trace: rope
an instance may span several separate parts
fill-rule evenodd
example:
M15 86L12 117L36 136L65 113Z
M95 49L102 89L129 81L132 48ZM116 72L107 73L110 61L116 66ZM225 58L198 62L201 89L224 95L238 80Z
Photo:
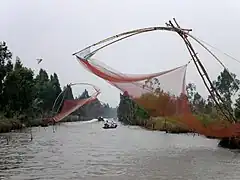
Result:
M201 42L205 44L218 51L231 59L239 63L240 65L240 60L237 59L229 54L225 52L224 52L218 48L214 46L211 45L205 41L200 39L201 38L195 38L197 39Z
M217 56L204 45L202 41L195 37L190 34L189 33L190 30L180 28L175 19L174 20L177 25L177 27L175 27L169 20L169 24L165 24L168 26L164 27L156 27L144 28L126 32L113 36L110 37L96 43L84 49L73 54L74 55L94 46L110 41L112 42L110 42L97 48L91 53L90 53L86 56L84 56L89 58L85 60L87 60L92 56L98 51L110 45L120 41L122 40L141 33L154 31L159 30L163 30L175 32L180 35L183 39L188 48L189 47L190 47L189 51L193 61L195 62L194 58L197 58L198 64L200 64L201 68L206 76L207 74L207 73L203 66L200 62L195 53L190 43L186 38L189 36L199 44L209 53L213 56L228 73L233 80L236 85L240 90L240 88L234 77L231 74L228 69ZM240 63L240 61L226 53L223 53L227 56L236 61ZM207 78L212 88L212 83L209 78L208 75ZM222 102L221 97L221 96L218 95L219 97ZM209 88L206 83L205 84L207 88ZM119 38L120 39L115 40L113 40L117 38ZM207 45L209 43L203 42ZM190 60L187 65L192 61ZM210 45L212 47L216 49L218 48L216 48ZM118 37L124 36L121 38ZM208 89L209 90L210 94L211 94L210 90ZM218 94L217 91L215 92ZM196 67L198 67L197 64Z
M195 37L189 34L187 35L189 36L198 43L208 52L215 58L215 61L216 59L218 63L219 62L222 67L227 71L230 77L231 77L235 84L238 88L239 90L240 88L240 87L238 83L237 83L235 78L233 77L228 69L218 57L211 51L201 42L199 41L201 40L199 40Z

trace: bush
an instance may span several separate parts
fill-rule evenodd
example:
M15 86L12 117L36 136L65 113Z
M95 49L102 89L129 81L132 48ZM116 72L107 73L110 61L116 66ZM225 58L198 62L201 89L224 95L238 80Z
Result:
M22 125L20 121L15 119L10 119L3 117L5 116L0 116L0 133L3 133L8 132L15 129L19 129L22 128Z
M156 118L151 118L148 122L147 120L146 128L149 129L154 130L165 131L171 133L183 133L192 132L188 130L188 128L181 124L176 121L175 119L167 117L154 117Z

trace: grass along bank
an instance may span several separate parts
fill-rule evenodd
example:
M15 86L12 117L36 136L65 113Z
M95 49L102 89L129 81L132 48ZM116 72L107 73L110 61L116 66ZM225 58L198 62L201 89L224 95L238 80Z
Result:
M164 131L168 133L196 133L188 128L188 127L183 124L172 118L166 117L152 117L144 123L141 123L140 127L141 126L145 127L147 129L151 130L155 130ZM204 114L200 114L196 115L193 115L204 125L202 126L206 126L209 124L214 122L215 120L208 115Z
M40 119L28 119L28 117L26 116L20 115L22 116L11 118L7 118L2 115L0 115L0 133L4 133L9 132L13 130L21 129L27 127L39 126L41 123Z
M145 123L144 127L147 129L152 130L164 131L168 133L194 133L186 127L185 127L181 125L176 121L172 119L168 118L158 117L153 117L155 118L151 118Z
M34 127L41 126L42 124L42 118L32 119L27 116L23 115L21 115L17 117L11 118L7 118L3 115L0 114L0 133L4 133L9 132L13 130L17 130L20 129L27 127ZM93 119L92 117L82 117L74 115L71 115L66 117L60 122L58 123L70 122L83 121L87 121Z
M12 130L19 129L23 128L23 124L19 121L21 120L11 119L0 116L0 133L4 133L9 132Z

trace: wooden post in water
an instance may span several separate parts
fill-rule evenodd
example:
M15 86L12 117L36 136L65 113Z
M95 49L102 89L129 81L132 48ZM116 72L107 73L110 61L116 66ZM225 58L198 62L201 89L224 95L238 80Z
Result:
M9 136L7 135L6 137L7 145L9 145Z
M166 118L164 118L164 127L166 134L167 132L167 127L166 122Z
M32 129L32 127L30 127L30 129L31 141L33 140Z

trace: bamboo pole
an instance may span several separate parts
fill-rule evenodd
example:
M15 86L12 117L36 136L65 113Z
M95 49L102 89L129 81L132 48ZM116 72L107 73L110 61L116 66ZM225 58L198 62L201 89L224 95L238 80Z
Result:
M218 92L213 85L207 72L205 68L198 57L193 47L190 42L187 38L187 34L186 36L185 32L181 31L179 24L175 21L177 20L175 18L174 20L177 26L177 28L175 27L171 21L169 21L169 24L166 24L174 28L176 28L176 31L184 41L189 53L193 60L198 72L201 77L203 81L205 86L209 92L214 101L222 113L227 119L229 121L235 122L235 119L231 112L229 110L224 103L223 99L221 97ZM215 95L213 93L214 91L217 97L222 103L228 114L228 115L226 114L216 99ZM208 86L207 82L209 83L210 87ZM202 71L203 73L200 72ZM212 92L211 90L212 88Z
M108 46L123 40L142 33L160 30L175 32L180 35L180 36L183 40L193 61L200 76L205 86L213 99L215 103L222 113L226 118L229 121L235 122L236 121L234 115L229 110L218 92L215 88L205 68L198 57L193 47L188 39L188 36L192 38L199 43L193 36L188 33L193 30L191 29L185 29L180 27L175 18L173 18L174 23L175 21L176 27L171 21L167 22L165 27L158 26L154 27L143 28L125 32L109 37L87 47L79 51L74 53L73 55L76 55L81 52L99 45L100 47L97 48L84 57L82 58L88 57L84 60L88 60L91 57L98 51ZM216 56L205 48L206 50L216 58ZM219 102L222 102L223 106L224 107L220 106ZM221 65L225 66L219 61ZM105 45L100 45L103 44L106 43ZM223 110L226 109L226 112ZM229 72L226 68L225 69Z

